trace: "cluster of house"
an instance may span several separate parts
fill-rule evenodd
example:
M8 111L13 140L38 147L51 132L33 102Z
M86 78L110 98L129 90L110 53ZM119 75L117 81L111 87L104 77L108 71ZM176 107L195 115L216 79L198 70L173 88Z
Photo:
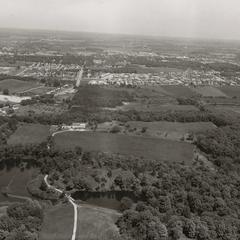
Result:
M70 125L63 124L61 125L52 125L51 128L51 132L64 131L86 131L87 129L87 123L73 123Z
M197 85L195 86L202 85L206 85L219 86L227 84L234 85L238 85L238 83L232 80L227 80L221 77L219 72L213 71L203 72L205 71L177 71L175 72L167 72L151 73L143 74L137 73L139 74L133 73L130 74L126 73L105 73L101 75L98 79L94 79L88 82L91 85L105 85L128 86L134 86L155 85Z

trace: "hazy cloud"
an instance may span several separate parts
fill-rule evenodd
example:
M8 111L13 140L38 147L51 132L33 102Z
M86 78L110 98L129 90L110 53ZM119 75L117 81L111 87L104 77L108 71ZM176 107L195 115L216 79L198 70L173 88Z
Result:
M174 36L199 37L222 38L240 38L240 34L237 28L240 24L240 0L0 0L1 7L0 10L0 27L35 28L48 29L105 32L142 34Z

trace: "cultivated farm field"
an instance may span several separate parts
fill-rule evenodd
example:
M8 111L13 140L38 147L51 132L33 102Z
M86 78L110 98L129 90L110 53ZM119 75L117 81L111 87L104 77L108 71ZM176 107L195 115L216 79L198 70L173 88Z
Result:
M156 138L146 137L131 136L120 134L116 134L97 132L72 132L65 132L55 135L54 138L55 147L58 149L72 149L78 146L82 147L86 151L98 151L114 153L118 153L124 155L130 155L138 157L142 157L146 159L153 159L161 161L183 162L190 163L193 158L193 154L194 146L188 143L172 141L168 140L164 140Z
M50 126L38 124L21 124L23 125L19 125L16 131L12 134L8 140L8 144L11 145L16 145L20 144L24 145L31 144L38 144L42 142L47 140L48 136L50 136Z

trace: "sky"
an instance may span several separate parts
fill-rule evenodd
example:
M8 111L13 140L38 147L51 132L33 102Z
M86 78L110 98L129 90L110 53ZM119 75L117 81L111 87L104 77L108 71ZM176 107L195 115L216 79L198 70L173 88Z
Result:
M238 27L240 26L240 0L0 0L0 28L20 28L61 30L94 32L115 33L177 37L210 38L219 39L240 39L240 32Z

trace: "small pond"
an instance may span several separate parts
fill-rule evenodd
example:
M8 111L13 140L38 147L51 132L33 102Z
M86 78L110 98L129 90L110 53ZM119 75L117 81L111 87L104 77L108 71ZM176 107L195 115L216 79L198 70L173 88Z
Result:
M84 201L89 204L95 205L101 207L113 209L118 210L120 210L121 200L123 197L127 197L131 199L134 203L135 201L136 203L137 199L133 192L127 191L115 191L99 192L79 191L78 191L70 195L76 200L80 200Z

